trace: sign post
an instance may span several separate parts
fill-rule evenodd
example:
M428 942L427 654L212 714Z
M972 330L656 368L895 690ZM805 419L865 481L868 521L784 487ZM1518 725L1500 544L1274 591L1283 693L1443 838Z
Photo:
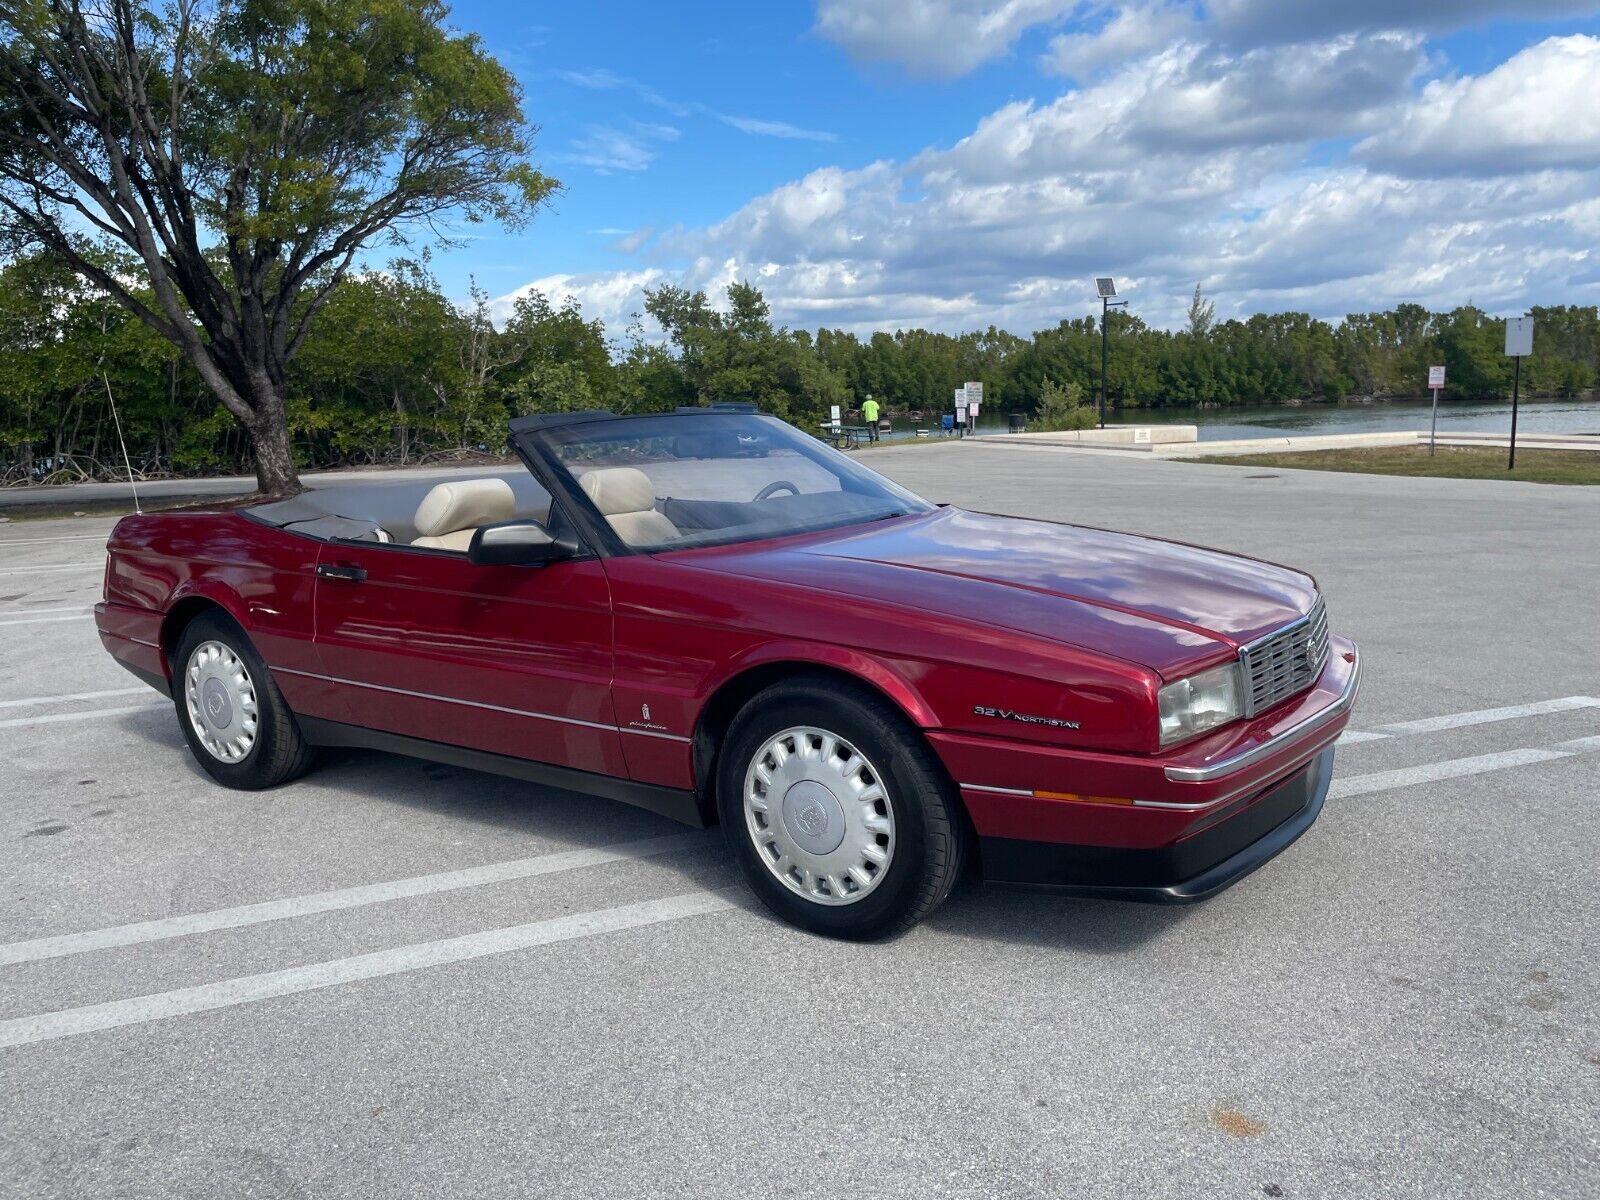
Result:
M1429 366L1428 385L1433 394L1432 417L1430 429L1430 457L1435 455L1435 448L1437 417L1437 408L1440 390L1445 386L1445 366Z
M955 429L958 437L965 437L968 412L966 401L966 388L954 388L953 397L953 412Z
M971 429L975 434L983 398L983 383L976 381L968 381L963 389Z
M1099 426L1102 430L1105 426L1105 413L1107 398L1107 358L1108 354L1107 329L1109 307L1126 307L1128 301L1117 301L1112 299L1117 295L1113 277L1096 277L1097 296L1102 299L1101 344L1101 377L1099 415Z
M1523 357L1532 354L1534 324L1531 315L1517 318L1508 318L1506 324L1505 355L1514 358L1513 404L1509 446L1508 471L1515 468L1515 450L1520 384L1520 364Z

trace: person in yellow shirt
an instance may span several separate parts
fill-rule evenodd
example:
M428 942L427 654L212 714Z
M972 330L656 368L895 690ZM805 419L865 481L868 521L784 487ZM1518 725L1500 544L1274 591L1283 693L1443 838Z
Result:
M862 405L862 410L864 422L869 430L869 440L874 441L878 439L879 414L880 408L879 403L869 395Z

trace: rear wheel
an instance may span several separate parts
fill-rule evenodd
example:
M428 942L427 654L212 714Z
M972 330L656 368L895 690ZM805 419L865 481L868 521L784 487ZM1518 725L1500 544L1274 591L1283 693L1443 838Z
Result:
M862 939L890 936L909 928L943 901L959 874L962 857L961 829L951 784L923 741L899 712L871 693L812 678L781 683L756 696L736 718L719 759L717 787L720 819L730 846L751 887L769 908L791 923L826 935Z
M184 627L173 654L173 696L180 726L197 762L212 778L229 787L250 790L270 788L304 774L313 755L263 660L238 625L220 612L206 612Z

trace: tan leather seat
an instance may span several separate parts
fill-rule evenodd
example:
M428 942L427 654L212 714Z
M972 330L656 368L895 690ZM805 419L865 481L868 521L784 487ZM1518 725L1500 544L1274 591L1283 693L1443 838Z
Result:
M579 479L580 486L622 540L630 546L658 544L679 537L679 531L666 517L654 509L655 498L653 484L645 473L635 468L622 467L591 470Z
M513 519L515 512L515 498L511 486L502 478L485 478L441 483L433 487L418 506L413 523L419 535L410 544L417 547L440 548L464 553L469 549L473 534L480 525Z

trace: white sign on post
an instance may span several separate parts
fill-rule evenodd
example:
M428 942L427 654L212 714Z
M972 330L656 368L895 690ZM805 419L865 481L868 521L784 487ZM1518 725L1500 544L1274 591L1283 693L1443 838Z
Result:
M968 406L973 409L980 408L983 401L983 382L974 382L968 381L964 387L965 399Z
M1436 438L1439 391L1445 386L1445 367L1441 365L1429 366L1428 385L1432 393L1433 400L1430 429L1429 455L1434 457L1436 450Z
M1531 356L1533 349L1533 317L1526 317L1507 318L1506 326L1505 355L1514 358Z
M841 423L841 406L834 404L831 408L831 423L836 426Z
M1521 358L1532 354L1533 344L1533 318L1529 316L1506 319L1505 355L1514 359L1515 363L1513 383L1512 412L1509 443L1508 470L1514 469L1520 385L1520 374Z

